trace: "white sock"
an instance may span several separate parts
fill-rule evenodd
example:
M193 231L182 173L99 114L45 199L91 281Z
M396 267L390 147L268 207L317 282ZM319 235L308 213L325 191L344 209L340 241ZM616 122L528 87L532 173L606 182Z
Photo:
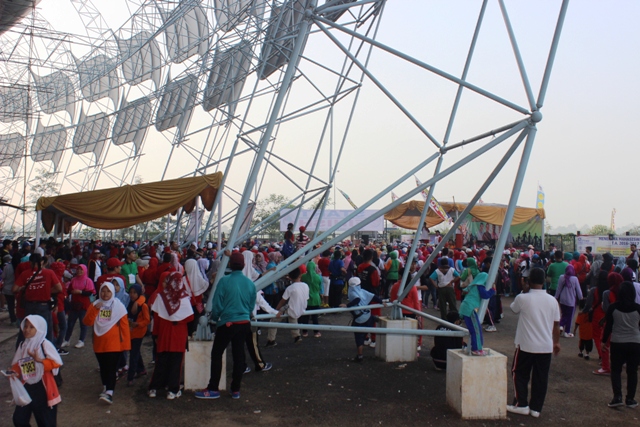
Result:
M107 394L110 396L113 396L113 390L107 390L106 393Z

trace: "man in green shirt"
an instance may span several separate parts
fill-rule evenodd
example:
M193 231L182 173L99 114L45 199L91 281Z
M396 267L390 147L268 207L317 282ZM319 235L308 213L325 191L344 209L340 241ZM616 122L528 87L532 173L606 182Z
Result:
M142 282L138 274L138 267L136 263L137 254L135 250L131 247L127 247L125 250L125 262L121 269L121 274L125 277L127 285L127 292L132 285L137 283L144 289Z
M548 267L547 271L547 275L549 282L548 293L554 296L558 285L558 280L561 275L565 274L566 267L568 266L568 263L563 261L563 252L557 249L554 254L554 262Z

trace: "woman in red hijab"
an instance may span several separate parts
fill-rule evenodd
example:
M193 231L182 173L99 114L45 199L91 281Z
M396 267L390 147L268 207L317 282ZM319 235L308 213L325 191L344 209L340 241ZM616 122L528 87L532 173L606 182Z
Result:
M171 400L181 396L180 385L180 377L182 362L186 348L188 335L187 324L194 318L189 296L185 288L182 275L176 271L164 277L164 281L160 283L155 300L152 305L151 310L155 313L154 320L153 335L157 337L156 342L157 349L156 366L148 390L149 397L156 397L157 390L167 388L167 399Z
M158 281L159 277L158 268L159 261L156 257L152 257L149 261L148 268L144 272L142 276L142 281L145 286L144 289L147 299L154 293L158 285Z

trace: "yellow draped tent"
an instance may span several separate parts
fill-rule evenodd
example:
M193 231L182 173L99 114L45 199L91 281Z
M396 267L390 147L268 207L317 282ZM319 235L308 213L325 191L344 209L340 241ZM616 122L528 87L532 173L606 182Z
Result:
M78 222L99 229L117 229L129 227L139 223L156 219L170 213L176 213L179 208L183 208L186 213L190 213L194 208L198 194L205 208L211 211L219 188L222 182L222 173L218 172L213 174L133 185L125 185L121 187L76 193L50 197L40 197L35 208L41 216L43 226L47 232L52 232L57 219L59 228L68 234L72 226Z
M425 201L417 201L413 200L402 204L385 214L384 218L399 227L407 229L415 229L419 227L420 216L425 205ZM507 209L507 205L487 204L478 204L470 210L470 215L483 222L496 225L502 225ZM545 218L545 213L544 209L529 208L517 207L514 214L512 225L522 224L538 216L541 220ZM467 207L467 203L451 203L441 202L440 204L447 213L452 217L454 212L461 212ZM434 213L433 210L429 210L426 219L427 225L429 228L439 224L444 221Z

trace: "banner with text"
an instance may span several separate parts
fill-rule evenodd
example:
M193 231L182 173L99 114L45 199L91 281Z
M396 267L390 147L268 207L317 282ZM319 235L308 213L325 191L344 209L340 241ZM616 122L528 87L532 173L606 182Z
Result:
M592 253L603 253L610 252L615 257L630 255L630 245L633 244L640 246L640 236L613 236L611 240L608 236L576 236L576 250L581 253L586 252L586 246L592 246Z
M353 213L353 210L325 210L318 230L325 231ZM309 219L315 210L301 210L298 221L294 226L295 233L301 225L305 225L309 231L315 230L320 214L318 210L309 223ZM342 225L338 231L342 232L351 228L368 217L377 213L375 210L365 210L349 221ZM380 216L367 224L362 225L359 229L361 231L374 231L380 233L384 232L384 218L381 214ZM280 231L287 231L287 223L291 223L295 220L296 214L296 210L280 219ZM281 214L287 211L284 209Z

